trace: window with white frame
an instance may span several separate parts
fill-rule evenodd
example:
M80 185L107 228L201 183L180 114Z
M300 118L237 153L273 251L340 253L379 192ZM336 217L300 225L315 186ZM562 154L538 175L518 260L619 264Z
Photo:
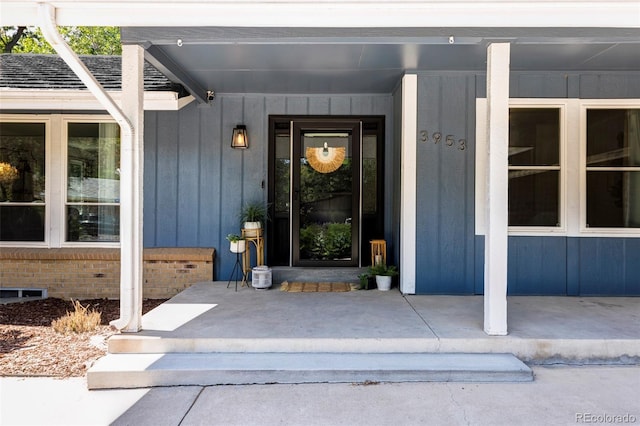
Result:
M65 205L66 227L66 241L114 242L119 240L119 195L120 173L119 169L120 151L120 133L118 124L110 122L77 122L67 122L66 171L66 201Z
M560 227L561 167L561 109L556 107L526 107L511 107L509 113L509 142L508 225L514 227Z
M600 237L640 237L640 99L514 99L509 100L508 221L509 235L558 235ZM476 231L480 236L486 232L486 179L488 154L486 136L486 99L476 99Z
M109 246L118 245L119 239L120 129L109 116L87 115L20 115L0 115L0 246L42 246L57 247L76 245Z
M586 106L586 141L586 157L585 161L586 185L586 228L640 228L640 108L613 108L605 106Z
M45 196L45 168L46 124L42 122L9 121L0 123L0 241L45 242L46 209Z

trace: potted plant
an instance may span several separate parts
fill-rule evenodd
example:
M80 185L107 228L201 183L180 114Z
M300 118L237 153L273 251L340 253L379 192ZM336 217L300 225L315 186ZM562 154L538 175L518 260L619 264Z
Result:
M382 263L378 264L370 267L370 274L376 276L376 282L377 286L380 291L386 291L390 290L392 278L398 274L396 266L392 265L386 265Z
M370 278L369 274L365 273L362 273L358 275L360 286L359 288L362 290L368 290L369 288L369 278Z
M230 243L230 251L233 253L242 253L245 251L246 247L246 242L243 237L236 234L228 234L226 238Z
M268 218L268 206L260 201L245 203L240 212L240 221L245 231L245 236L259 236L259 231Z

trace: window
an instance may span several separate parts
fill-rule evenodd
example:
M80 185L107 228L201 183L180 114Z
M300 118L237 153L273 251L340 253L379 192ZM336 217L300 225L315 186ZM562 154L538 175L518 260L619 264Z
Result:
M1 122L0 128L0 241L6 241L45 242L46 209L45 198L45 139L46 126L44 122Z
M508 215L509 235L563 235L575 237L640 237L640 99L510 99L509 119L508 200ZM484 235L487 220L485 212L487 160L486 121L486 99L478 99L476 103L476 233Z
M117 246L119 241L120 183L120 127L108 116L101 115L15 114L1 114L0 119L0 246L26 246L59 247L77 245L98 247Z
M560 184L561 180L560 153L561 139L560 124L561 110L557 108L547 108L511 107L509 116L509 226L536 227L560 227Z
M586 226L590 228L640 228L640 109L608 108L590 108L586 109Z
M116 123L70 122L67 126L67 160L66 213L66 241L83 241L102 242L119 240L119 182L120 132Z

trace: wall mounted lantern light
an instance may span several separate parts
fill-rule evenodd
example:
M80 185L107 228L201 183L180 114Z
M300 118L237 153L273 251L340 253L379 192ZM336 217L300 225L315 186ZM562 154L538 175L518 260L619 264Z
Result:
M231 145L232 148L241 149L248 149L248 139L247 130L245 125L237 125L233 130L232 140Z

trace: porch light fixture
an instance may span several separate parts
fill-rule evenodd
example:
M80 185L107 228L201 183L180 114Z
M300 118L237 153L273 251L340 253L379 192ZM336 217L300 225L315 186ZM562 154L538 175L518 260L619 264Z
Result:
M232 140L231 147L235 149L248 149L248 137L246 127L245 125L237 125L233 130Z

